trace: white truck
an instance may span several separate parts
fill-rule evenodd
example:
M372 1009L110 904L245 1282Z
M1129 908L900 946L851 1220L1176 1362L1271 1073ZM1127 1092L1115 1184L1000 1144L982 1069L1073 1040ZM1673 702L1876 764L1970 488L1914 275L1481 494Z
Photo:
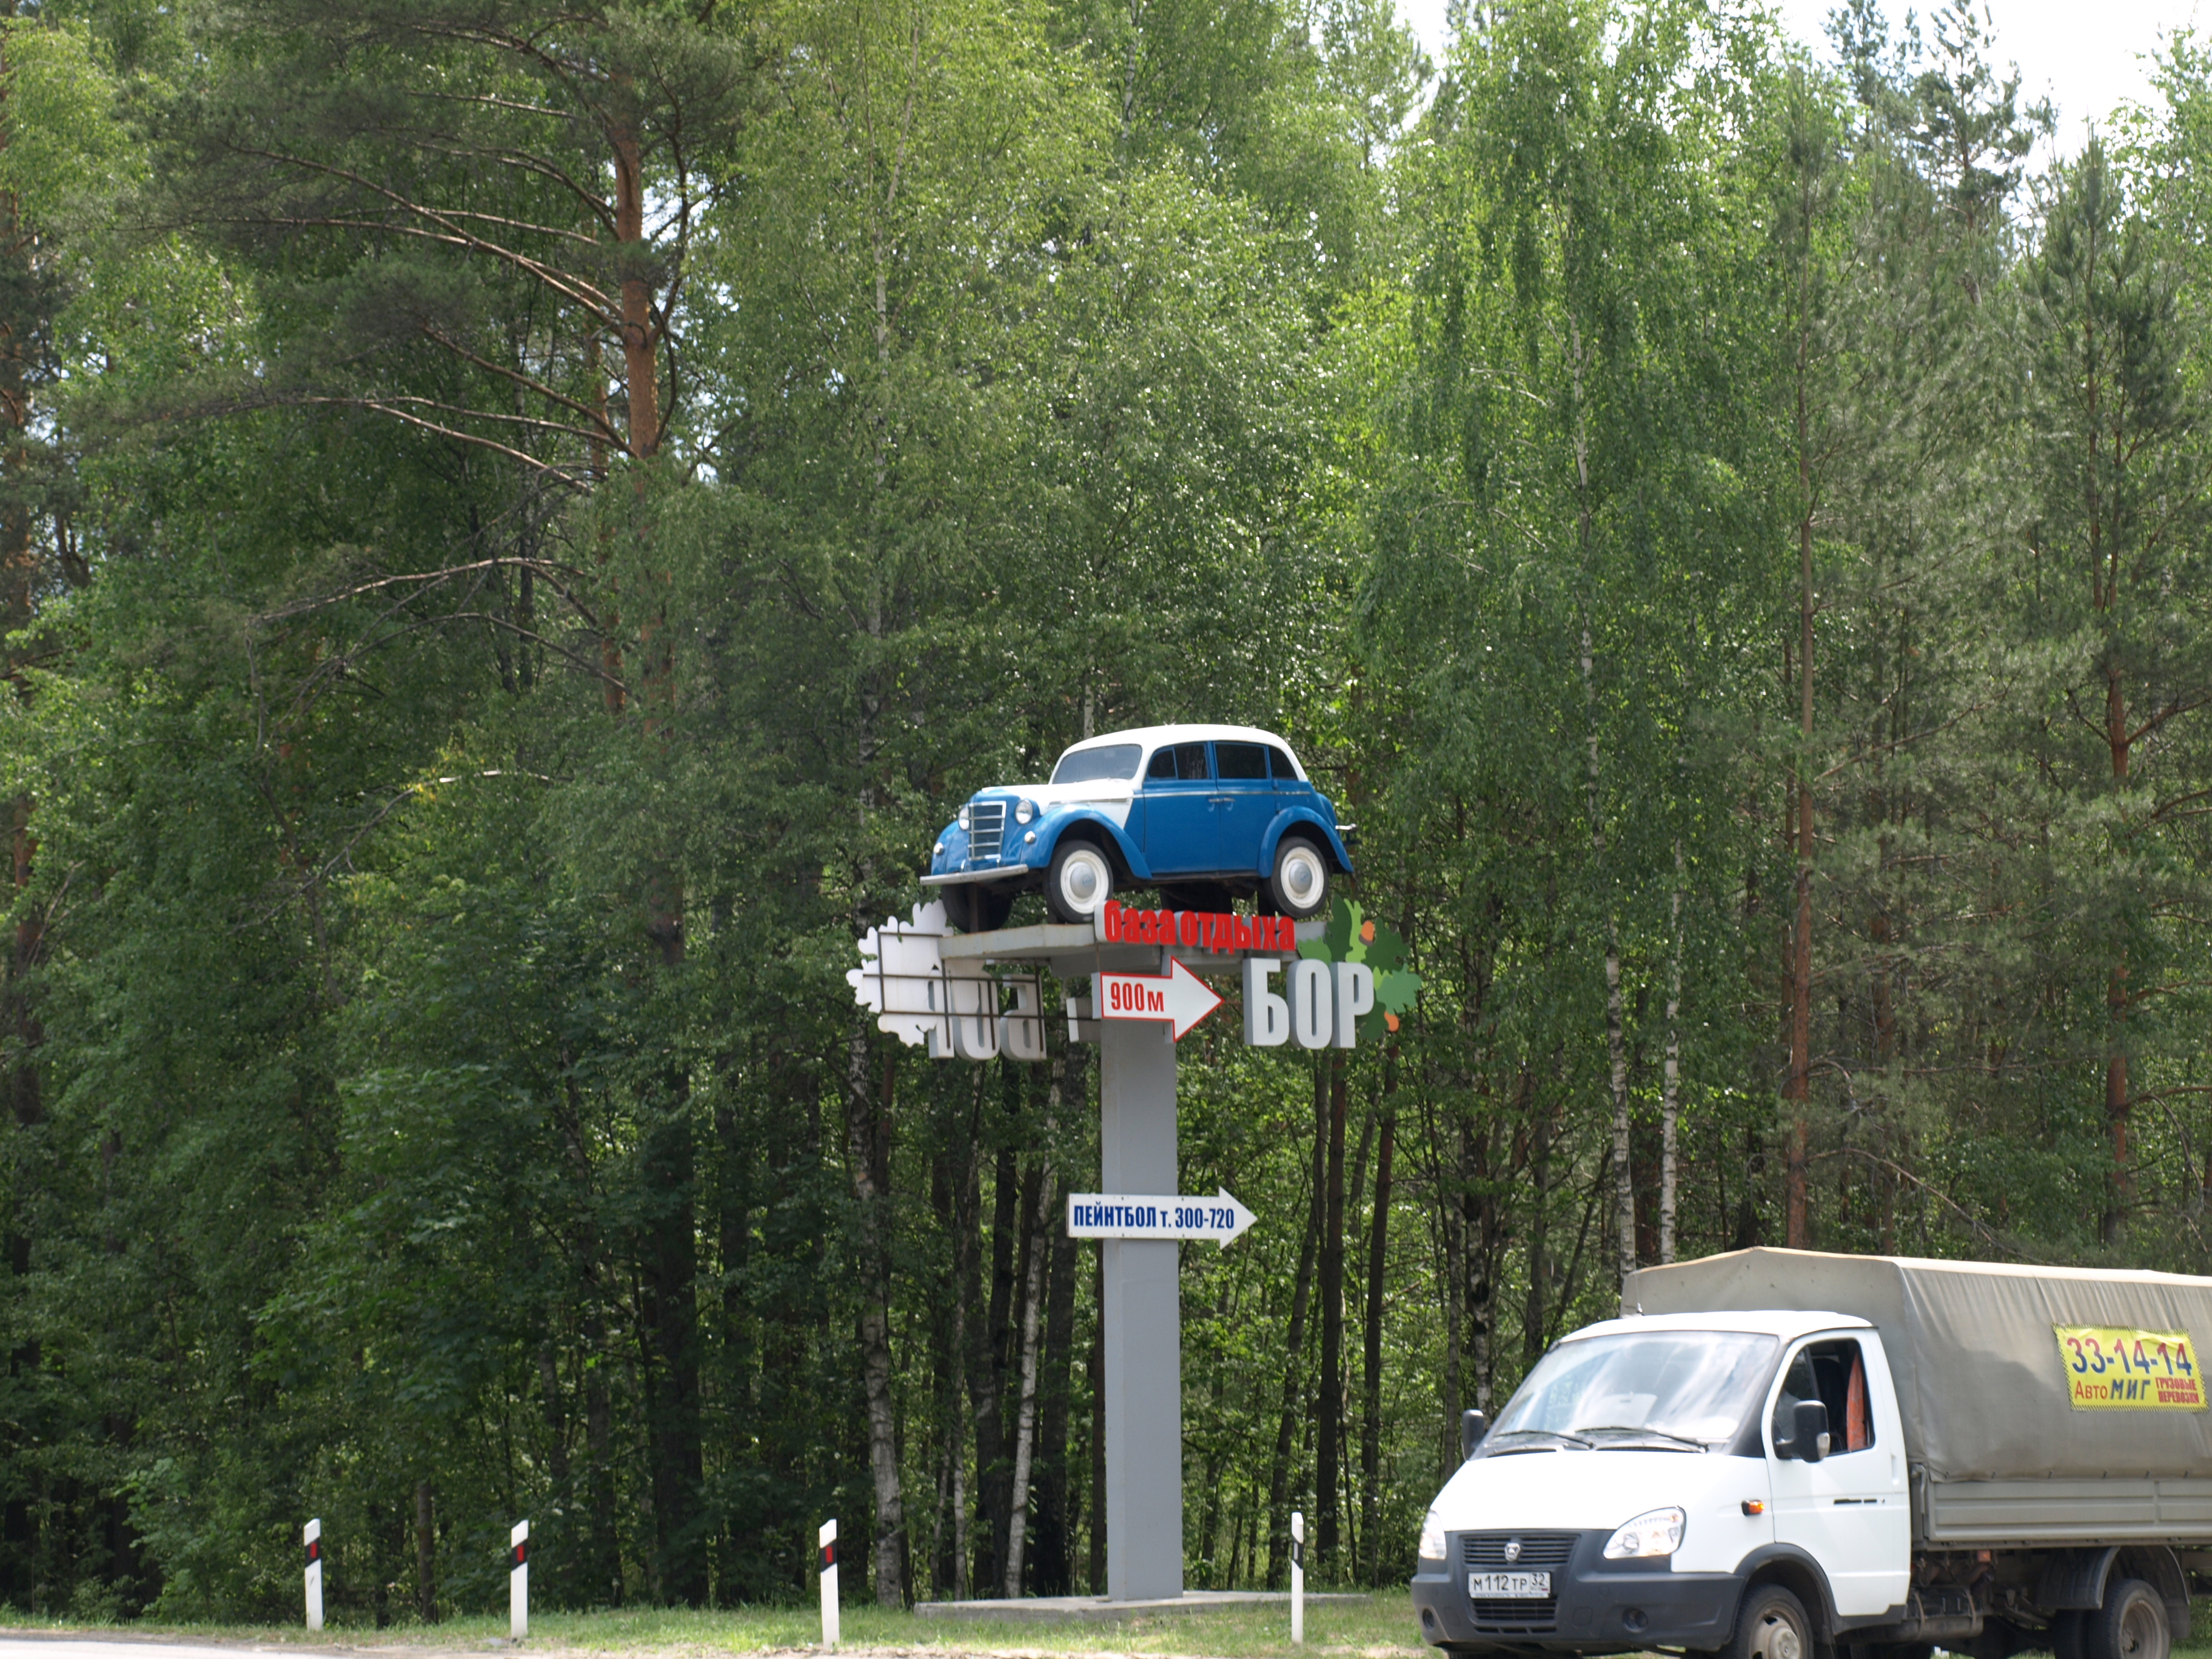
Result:
M2212 1279L2148 1273L2046 1268L1755 1249L1633 1274L1621 1315L1563 1338L1534 1369L1492 1425L1465 1413L1462 1463L1426 1515L1412 1591L1425 1639L1459 1653L1724 1650L1734 1659L1926 1659L1934 1646L1984 1659L2045 1649L2064 1659L2160 1659L2188 1636L2194 1575L2212 1572L2212 1427L2198 1338L2212 1340Z

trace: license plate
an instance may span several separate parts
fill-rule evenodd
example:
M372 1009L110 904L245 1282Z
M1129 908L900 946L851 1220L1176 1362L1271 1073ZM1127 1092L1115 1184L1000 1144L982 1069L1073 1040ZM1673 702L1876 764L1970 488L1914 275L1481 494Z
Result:
M1553 1580L1550 1572L1491 1572L1468 1574L1468 1595L1476 1599L1542 1599L1553 1595Z

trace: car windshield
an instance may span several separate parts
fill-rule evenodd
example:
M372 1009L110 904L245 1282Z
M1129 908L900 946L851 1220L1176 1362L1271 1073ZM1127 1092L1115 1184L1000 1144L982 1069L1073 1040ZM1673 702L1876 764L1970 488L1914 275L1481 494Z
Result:
M1113 744L1070 750L1061 757L1050 780L1055 785L1104 781L1127 781L1135 778L1142 746L1135 744Z
M1656 1440L1707 1445L1731 1438L1759 1395L1780 1345L1771 1335L1705 1331L1668 1331L1622 1334L1564 1342L1547 1354L1515 1393L1491 1433L1493 1448L1510 1450L1515 1435L1533 1447L1545 1436L1601 1445L1609 1441Z

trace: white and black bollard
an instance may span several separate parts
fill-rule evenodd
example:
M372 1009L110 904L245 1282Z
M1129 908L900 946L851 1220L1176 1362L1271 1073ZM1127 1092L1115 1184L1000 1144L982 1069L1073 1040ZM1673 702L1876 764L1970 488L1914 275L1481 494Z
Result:
M820 1579L820 1609L823 1646L834 1649L840 1640L839 1587L836 1548L837 1522L833 1517L822 1525L817 1532L821 1561Z
M322 1569L321 1524L319 1518L310 1519L302 1530L305 1552L305 1611L307 1629L319 1632L324 1626Z
M1302 1512L1294 1511L1291 1518L1291 1641L1294 1645L1303 1645L1304 1639L1304 1546L1305 1535L1304 1518Z
M511 1531L510 1605L510 1633L514 1639L526 1638L528 1626L528 1552L529 1522L526 1520L515 1523Z

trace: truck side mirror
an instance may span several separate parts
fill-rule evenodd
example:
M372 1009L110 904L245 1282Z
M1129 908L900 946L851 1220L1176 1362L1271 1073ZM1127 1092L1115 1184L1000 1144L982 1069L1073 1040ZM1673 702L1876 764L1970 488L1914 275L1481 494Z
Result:
M1819 1400L1799 1401L1794 1409L1794 1436L1789 1455L1808 1462L1819 1462L1828 1454L1830 1442L1829 1422L1826 1405Z
M1479 1409L1468 1409L1462 1413L1461 1435L1463 1461L1471 1458L1486 1432L1488 1425L1486 1414Z

